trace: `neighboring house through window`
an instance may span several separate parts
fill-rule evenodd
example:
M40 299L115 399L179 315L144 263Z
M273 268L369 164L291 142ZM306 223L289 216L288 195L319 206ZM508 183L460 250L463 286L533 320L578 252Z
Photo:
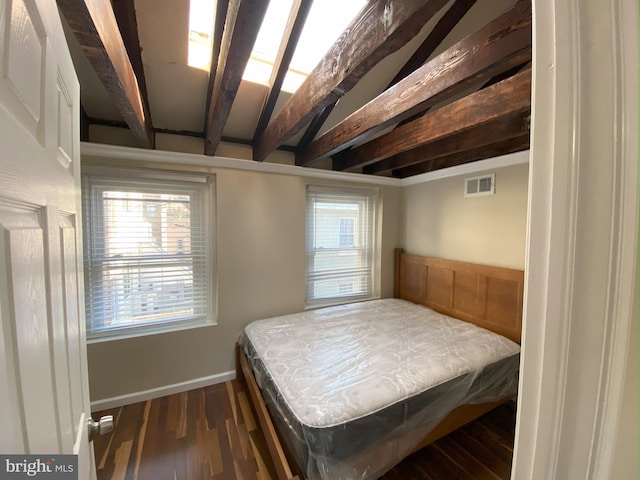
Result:
M355 245L355 238L354 234L355 224L355 218L349 218L341 217L339 219L340 235L340 239L339 241L340 247L350 247Z
M94 168L98 173L83 174L85 297L88 338L111 337L183 328L211 322L213 318L213 284L210 228L213 193L211 178L204 176L177 175L146 172L123 172Z
M310 306L336 304L356 300L372 298L374 294L374 280L378 192L373 189L348 189L319 186L307 186L307 224L306 305Z

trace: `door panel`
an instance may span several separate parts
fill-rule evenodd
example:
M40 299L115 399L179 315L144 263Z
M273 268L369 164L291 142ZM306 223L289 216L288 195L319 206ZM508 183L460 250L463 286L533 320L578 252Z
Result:
M58 210L54 207L46 207L45 212L47 234L45 238L46 256L46 279L48 283L49 296L48 301L49 331L52 361L54 365L63 367L54 369L54 392L56 400L56 408L60 447L62 451L71 451L76 433L74 426L76 417L71 407L71 384L68 366L71 358L68 353L67 340L68 330L67 326L63 292L63 275L61 275L61 257L62 249Z
M93 454L88 441L87 422L90 415L84 318L80 208L79 113L79 88L62 29L56 3L51 0L0 0L0 383L8 387L0 390L0 448L2 453L78 454L80 478L94 479Z
M73 102L66 84L62 75L58 71L57 80L57 90L58 134L57 138L58 152L58 161L66 168L71 164L73 156L74 137L73 124Z
M26 130L33 133L41 144L43 140L42 117L44 106L43 90L45 68L46 36L37 10L31 1L27 3L32 7L27 9L27 4L22 0L15 0L8 2L9 11L4 14L10 16L11 22L5 40L3 64L4 68L3 77L8 87L4 91L2 101L5 106L10 109L16 120L24 126Z
M71 218L68 217L61 219L60 230L62 241L62 274L64 287L63 292L65 308L67 331L67 351L70 359L76 359L81 358L84 347L84 340L79 333L84 329L80 322L84 322L84 317L80 315L78 301L79 296L78 285L78 272L81 267L78 260L77 233ZM83 389L72 389L70 397L71 409L73 413L73 418L78 419L84 412L84 405L90 400L84 398ZM83 362L75 361L69 361L69 378L81 378L86 374L81 367ZM74 434L77 434L77 425L74 425Z
M44 237L39 218L40 211L15 213L1 224L0 232L4 238L0 245L3 253L2 260L6 267L7 290L5 300L9 314L15 321L15 365L18 382L17 392L22 401L22 415L23 427L26 434L25 442L29 452L57 452L59 448L57 435L56 414L54 407L54 388L51 375L49 341L47 318L47 311L45 277Z

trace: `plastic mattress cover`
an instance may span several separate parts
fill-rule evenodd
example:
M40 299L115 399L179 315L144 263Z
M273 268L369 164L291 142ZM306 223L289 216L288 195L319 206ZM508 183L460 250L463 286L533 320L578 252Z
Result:
M420 442L450 411L463 404L490 402L513 395L517 390L520 346L513 341L477 326L438 313L426 307L398 299L383 299L326 308L251 322L239 339L248 357L268 408L288 448L307 478L328 480L377 478L411 452Z

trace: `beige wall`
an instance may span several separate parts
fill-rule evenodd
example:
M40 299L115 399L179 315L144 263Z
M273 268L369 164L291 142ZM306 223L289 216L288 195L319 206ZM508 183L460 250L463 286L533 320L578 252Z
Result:
M305 184L328 181L296 176L227 169L211 169L216 176L217 204L217 248L218 324L182 331L88 344L88 352L91 399L97 401L180 383L234 370L233 347L242 328L251 320L298 311L304 308L305 240ZM393 292L393 250L399 243L401 215L401 193L399 187L379 187L382 194L383 220L381 228L382 244L382 296L391 296ZM85 157L85 163L97 160Z
M158 150L197 154L204 154L204 142L203 138L192 136L161 133L155 133L155 148ZM94 124L89 126L89 138L92 143L99 143L130 147L137 147L136 141L129 129ZM253 154L251 146L224 142L220 142L216 152L217 156L239 159L252 160ZM291 165L295 165L295 157L291 152L276 150L267 156L265 162Z
M640 341L638 329L638 322L632 322L627 360L627 370L625 376L625 385L619 418L619 427L612 475L611 479L638 479L640 474L640 461L638 453L640 449L640 440L638 430L640 424L639 415L640 396L638 379L640 378L639 359L639 349ZM634 299L634 318L638 319L638 295ZM636 292L639 293L636 287Z
M402 243L406 251L410 253L513 268L523 269L525 261L528 175L528 163L495 170L436 180L404 187L404 230ZM496 172L495 196L464 197L464 178Z
M337 183L301 176L217 168L205 169L198 167L197 171L206 171L216 175L218 324L176 332L88 344L89 375L92 401L98 401L204 378L234 370L233 347L242 328L251 320L298 311L304 308L305 238L305 186L309 183ZM405 187L379 187L382 194L381 257L381 296L393 296L393 249L401 244L408 252L523 269L524 259L528 169L526 164L496 170L496 195L489 197L463 198L464 177L448 178ZM176 139L168 135L157 135L157 141L160 149L199 153L199 139ZM119 143L119 138L104 128L93 131L96 141L98 132L105 135L104 141ZM250 159L250 152L233 152L228 149L246 148L221 144L220 149ZM84 156L83 163L104 163L105 160ZM285 151L273 163L287 163ZM128 165L126 160L110 160L114 165ZM153 166L136 160L136 166Z

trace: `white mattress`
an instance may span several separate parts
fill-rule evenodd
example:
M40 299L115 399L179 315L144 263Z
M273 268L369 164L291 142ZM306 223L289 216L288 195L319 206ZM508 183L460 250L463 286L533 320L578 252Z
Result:
M289 408L301 424L315 428L331 427L363 417L466 373L476 371L499 360L519 353L519 345L501 336L471 324L442 315L426 307L397 299L381 299L255 321L245 328L245 333Z

